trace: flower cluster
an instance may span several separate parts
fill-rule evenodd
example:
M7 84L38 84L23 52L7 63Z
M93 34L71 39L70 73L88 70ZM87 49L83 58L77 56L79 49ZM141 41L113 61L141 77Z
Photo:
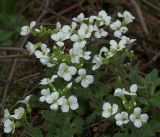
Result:
M75 110L79 107L79 105L77 101L77 97L73 95L71 95L68 99L64 97L66 96L59 97L59 93L56 91L51 93L49 88L45 89L42 89L41 91L41 95L43 95L39 98L40 102L45 102L49 104L50 104L50 109L53 110L57 110L59 105L60 106L61 106L62 113L63 112L67 112L70 110L68 109Z
M57 73L50 78L46 78L41 81L41 85L53 85L55 78L62 78L65 82L71 81L77 83L81 83L82 88L88 88L90 84L94 83L94 75L88 73L93 73L89 70L86 70L85 65L86 62L90 62L93 63L91 70L95 71L103 65L104 65L108 62L109 58L113 57L115 53L125 48L129 44L136 40L135 39L131 39L124 35L128 30L127 25L133 21L134 19L130 12L126 11L123 13L118 13L118 19L114 20L105 12L107 11L101 10L97 16L93 15L89 17L85 17L83 13L81 13L76 17L72 18L73 22L69 25L62 26L60 22L57 22L55 29L49 31L50 37L54 44L52 49L48 48L51 46L41 42L34 44L30 42L27 43L26 47L30 54L34 54L40 61L44 65L48 67L58 67ZM56 110L59 105L63 106L62 104L64 97L59 98L59 92L48 88L41 91L42 96L39 101L43 102L45 101L49 104L51 104L50 109ZM99 53L96 55L93 54L91 50L89 50L92 45L91 43L96 42L96 39L105 39L107 36L109 40L110 39L108 44L100 49ZM32 29L37 25L34 21L28 26L23 26L21 30L21 35L27 35L30 33L37 34L37 35L41 33L43 27ZM69 49L67 46L68 44L71 45ZM115 40L118 39L118 42ZM75 80L72 79L75 78Z
M4 125L4 132L7 133L12 133L12 135L15 131L15 128L18 127L19 127L22 125L20 124L24 122L24 119L26 116L27 111L22 107L20 107L14 110L14 114L12 116L7 108L6 110L5 108L4 113L4 119L3 117L2 122ZM20 102L26 104L27 107L29 107L29 101L31 96L30 95L28 96L23 100L17 102Z
M134 126L138 128L139 128L143 125L142 124L147 122L149 117L148 116L147 114L141 114L141 108L137 107L135 109L136 104L134 100L134 97L132 97L131 101L128 101L125 97L125 95L136 96L137 88L138 90L137 84L132 84L130 87L130 92L126 91L123 87L123 89L119 88L115 89L114 96L117 96L121 98L122 102L123 105L126 111L120 111L120 110L117 104L113 104L112 106L109 102L107 102L103 104L103 108L102 117L107 118L108 118L113 115L116 121L116 125L121 126L126 124L130 121L133 122ZM129 116L129 111L130 113L133 109L133 111Z
M128 30L127 25L133 21L134 17L127 10L123 13L118 13L118 15L119 19L115 20L115 21L103 10L98 13L98 17L93 15L88 18L85 18L83 13L79 14L78 16L73 18L73 22L69 25L65 25L63 26L58 22L55 29L54 29L50 32L51 36L50 35L51 38L54 42L54 47L53 51L50 50L45 43L40 43L34 44L30 42L26 45L27 50L31 53L29 54L35 54L36 57L40 59L40 62L48 67L52 67L59 63L59 60L64 60L63 63L67 62L65 61L66 53L69 60L70 59L69 63L76 64L83 64L85 60L87 61L91 60L92 52L87 50L86 46L91 45L90 43L94 39L100 39L108 37L110 47L106 47L102 47L102 51L105 48L105 57L102 57L100 53L98 55L94 55L94 56L91 62L95 64L92 69L94 70L100 67L104 62L104 58L109 58L113 56L116 52L121 50L126 47L126 45L131 43L136 40L135 39L131 39L124 35ZM41 32L41 28L39 29L34 29L33 31L33 26L35 26L35 22L33 21L30 26L23 26L22 28L21 35L28 35L28 34L33 32L38 34ZM70 48L68 53L64 52L64 51L66 47L65 42L68 43L69 41L70 45L74 45ZM114 37L119 39L118 42L112 37L110 39L110 32L113 32ZM59 54L59 55L54 52L57 48L60 49ZM38 51L37 48L41 48Z
M47 38L46 42L39 42L35 43L29 42L25 45L30 55L35 55L43 65L52 70L48 77L42 79L40 83L42 87L41 94L39 101L42 103L46 103L49 105L50 109L56 111L60 107L62 112L69 112L69 110L77 110L79 107L78 99L74 94L76 88L80 86L83 91L83 88L88 88L93 85L95 80L94 75L97 70L101 68L101 66L108 64L111 58L113 58L116 54L124 49L130 44L136 40L132 39L126 36L128 29L128 24L132 22L135 18L131 14L130 12L126 11L117 14L117 19L113 18L106 13L107 12L103 10L98 13L98 16L93 15L89 17L85 17L83 13L81 13L76 17L73 18L71 24L62 26L60 22L56 22L56 27L53 29L48 29L41 26L39 28L35 28L36 26L36 22L32 21L29 26L22 26L20 34L24 36L31 34L42 37ZM147 122L149 116L145 114L141 114L141 109L137 107L134 109L134 113L129 116L129 113L125 111L119 112L119 108L117 104L112 105L107 101L103 106L103 110L102 117L108 118L113 115L115 115L116 123L119 126L126 124L130 121L132 121L136 127L141 127L143 123ZM10 115L6 109L5 116L9 117L3 119L4 126L5 133L14 132L15 127L14 120L15 118L17 120L22 118L26 112L22 107L15 111L15 115ZM129 95L133 97L133 101L136 95L137 87L136 83L130 87L130 92L119 88L115 90L114 96L120 97L126 110L131 110L135 105L135 100L129 107L127 104L128 102L124 95ZM25 100L19 102L26 104L27 108L27 113L31 111L28 104L30 96L25 99ZM93 46L98 44L102 47L101 48ZM103 44L99 44L98 41L102 41ZM98 50L93 50L94 48L98 48ZM22 108L24 111L23 113Z
M78 109L79 105L77 101L77 97L73 95L71 95L68 99L64 96L61 96L60 98L60 94L63 94L69 90L72 86L72 82L67 85L62 89L56 89L55 85L52 83L54 83L56 78L58 78L58 76L56 75L54 75L50 78L52 79L46 78L42 79L40 83L42 85L47 85L51 87L52 88L42 89L41 91L41 95L42 95L39 99L40 102L45 102L50 105L50 109L53 110L57 110L60 105L61 107L62 112L68 112L70 107L71 110L75 110ZM51 91L52 89L52 93Z

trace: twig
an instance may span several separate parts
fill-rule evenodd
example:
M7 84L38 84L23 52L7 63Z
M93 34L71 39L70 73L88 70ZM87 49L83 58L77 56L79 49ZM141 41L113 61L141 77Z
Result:
M13 75L15 71L18 59L16 59L18 58L14 59L10 72L7 80L9 82L6 84L6 88L5 86L3 97L1 103L1 115L3 115L5 106L6 106L6 100L9 89L10 83L12 79ZM20 48L23 48L24 45L27 41L29 37L30 36L26 36L22 41L20 45ZM44 9L40 15L37 20L36 22L38 22L43 18L45 14L44 15L44 11L46 11L46 9ZM46 7L49 5L47 5L49 2L49 0L46 0L46 2L44 6ZM42 17L41 15L42 13L43 15ZM19 55L18 52L17 55Z
M8 78L7 82L8 81L4 90L4 92L3 97L1 103L1 115L3 115L5 106L6 106L6 100L9 89L10 83L11 81L16 68L17 63L17 59L14 59L11 69L9 74ZM21 43L20 46L21 49L26 42L28 38L29 37L25 37Z
M68 8L65 9L59 13L59 15L63 15L71 11L76 8L81 6L85 1L86 0L81 0L81 1L73 5Z
M143 71L143 72L154 63L156 62L159 57L160 59L160 52L157 52L152 58L152 59L141 67L141 71Z
M44 5L38 0L35 0L39 5L43 7L43 8L51 13L56 16L68 23L72 22L71 21L62 16L58 13L57 13L51 9Z
M8 55L6 56L0 56L0 59L12 59L19 58L23 58L26 57L24 58L28 57L32 57L28 55Z
M38 76L42 74L39 72L37 73L25 76L19 79L14 81L13 84L16 84L18 82L32 78Z
M42 25L43 26L56 26L56 24L46 23L40 23L36 25L40 26Z
M160 12L160 8L154 5L148 1L146 0L142 0L144 3L151 7L159 12Z
M37 23L41 21L41 20L47 12L46 8L45 10L44 8L42 12L36 21ZM49 3L49 0L46 0L46 2L44 6L47 7L48 7Z
M16 48L10 47L0 47L0 51L20 51L24 52L28 50L21 48L18 48L14 47Z
M142 13L140 7L135 0L130 0L130 1L134 7L137 13L140 20L141 25L143 30L146 36L147 35L149 34L147 26Z
M35 58L18 58L16 59L20 62L35 62ZM9 62L11 62L14 61L12 60L16 58L9 58L11 59L0 59L0 62L7 62L5 61Z

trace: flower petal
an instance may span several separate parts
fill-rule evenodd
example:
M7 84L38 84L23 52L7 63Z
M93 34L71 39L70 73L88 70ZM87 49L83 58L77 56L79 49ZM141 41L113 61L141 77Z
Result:
M135 121L136 117L136 115L135 114L131 114L130 117L130 119L133 123Z
M86 78L89 84L92 84L94 82L94 78L93 75L87 75Z
M82 79L81 83L82 87L86 88L90 85L89 84L88 80L84 79Z
M65 104L61 105L61 108L62 112L68 112L69 110L69 106Z
M102 113L102 117L107 118L109 118L111 115L111 113L107 111L103 111Z
M70 81L72 77L70 73L65 73L64 72L63 77L65 81Z
M118 110L118 105L117 104L113 104L112 109L112 115L116 114Z
M58 109L58 105L55 103L56 104L52 104L50 107L51 110L57 110Z
M75 75L77 71L77 69L75 67L71 66L72 67L68 67L70 68L68 69L71 75Z
M74 110L78 109L79 105L78 103L72 103L71 105L70 103L70 107L73 111Z
M142 114L141 116L140 114L141 121L145 123L148 121L149 117L147 114Z
M115 119L118 120L122 120L123 117L122 116L120 113L118 113L115 115Z
M138 88L137 85L138 84L133 84L130 86L130 90L132 93L136 93Z
M115 40L111 40L110 43L110 45L115 47L116 45L117 47L117 42Z
M107 110L111 108L111 104L109 102L105 102L103 105L103 110Z
M139 115L141 114L141 108L138 107L134 109L134 114Z
M117 120L116 123L116 125L121 126L123 125L123 121L121 120Z
M142 124L141 120L135 120L134 122L134 126L138 128L139 128L143 125Z

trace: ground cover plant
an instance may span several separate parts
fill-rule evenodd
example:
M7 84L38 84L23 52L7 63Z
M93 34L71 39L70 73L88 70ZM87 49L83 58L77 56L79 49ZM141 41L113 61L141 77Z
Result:
M19 100L17 100L15 105L10 108L3 108L2 128L5 135L11 136L52 137L78 137L82 136L107 137L129 137L141 136L148 137L155 137L159 135L160 123L159 111L160 103L160 97L159 88L160 84L159 71L153 68L149 73L145 75L139 72L141 61L135 62L135 53L132 49L136 40L136 36L129 35L130 28L136 19L132 13L126 10L120 11L113 16L109 15L105 10L100 10L97 14L88 16L83 13L79 13L76 17L73 17L71 23L62 23L58 21L54 26L46 25L38 25L36 21L32 21L27 25L21 27L20 35L24 37L29 37L28 41L25 46L28 54L39 61L43 65L44 74L38 82L37 92L29 93Z

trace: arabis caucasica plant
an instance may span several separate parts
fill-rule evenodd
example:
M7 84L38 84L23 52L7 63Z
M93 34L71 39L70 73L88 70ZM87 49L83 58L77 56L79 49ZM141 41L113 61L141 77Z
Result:
M131 51L127 48L136 40L127 36L129 30L128 26L135 18L130 12L126 11L122 13L118 13L117 17L112 17L107 14L103 9L97 16L93 15L86 18L82 12L78 16L73 18L71 24L63 25L59 22L50 28L36 25L34 21L28 26L23 26L21 29L21 35L25 36L31 34L35 39L35 41L26 43L26 48L30 55L34 55L45 68L46 74L44 78L39 81L39 92L35 92L38 94L31 96L35 99L34 104L30 103L30 96L28 96L23 100L18 102L26 106L15 109L12 116L7 109L5 109L3 121L5 133L14 133L16 128L24 126L27 130L26 132L31 136L39 137L47 135L47 137L52 136L59 136L63 137L80 136L84 133L88 124L90 125L101 119L108 121L113 124L117 125L115 131L128 131L127 134L132 129L143 127L143 125L147 125L149 118L149 116L145 113L147 109L142 108L147 104L139 100L139 99L142 94L143 84L135 77L139 77L131 63L133 56L133 51ZM35 108L39 111L43 119L40 127L43 127L43 134L38 128L34 129L30 124L28 115L31 115ZM134 78L131 77L133 74Z

